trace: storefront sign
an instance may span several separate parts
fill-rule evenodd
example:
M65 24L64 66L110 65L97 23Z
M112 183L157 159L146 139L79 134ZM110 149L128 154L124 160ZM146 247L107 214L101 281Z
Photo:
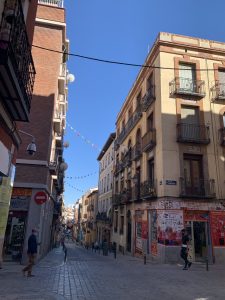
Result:
M158 242L162 244L169 245L180 245L181 243L181 231L183 228L183 211L176 210L172 211L158 211Z
M194 221L203 222L207 222L209 218L208 212L206 211L195 211L185 210L184 213L184 220L187 221Z
M10 210L28 210L29 204L29 200L30 202L31 197L12 197L10 203Z
M37 192L34 197L35 202L39 205L41 205L47 201L47 194L45 192L41 191L39 192Z
M211 212L210 218L211 224L211 228L213 245L216 246L225 246L225 212Z

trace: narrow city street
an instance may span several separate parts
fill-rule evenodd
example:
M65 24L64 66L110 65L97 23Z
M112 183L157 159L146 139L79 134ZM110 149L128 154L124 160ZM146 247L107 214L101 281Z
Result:
M183 271L181 265L161 265L149 262L145 266L142 260L127 256L117 255L116 260L112 254L106 257L98 253L93 252L72 244L67 244L68 252L67 262L63 263L64 255L61 248L54 249L51 253L35 266L33 272L35 276L31 278L23 277L21 272L22 266L8 263L4 263L4 267L0 272L0 299L12 300L33 299L37 300L86 299L122 299L177 299L181 300L186 299L206 300L217 299L224 299L224 285L225 271L223 267L214 265L209 267L208 273L204 264L194 264L191 269L187 271Z

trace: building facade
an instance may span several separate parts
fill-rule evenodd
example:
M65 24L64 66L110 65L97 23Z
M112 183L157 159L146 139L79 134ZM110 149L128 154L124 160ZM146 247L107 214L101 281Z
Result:
M0 265L2 260L3 245L8 215L10 198L11 200L12 187L14 179L17 153L21 142L21 132L18 130L20 122L28 122L32 101L32 95L35 76L35 69L31 52L31 48L33 37L34 24L37 7L37 0L31 2L28 0L23 1L19 0L6 0L0 2L0 82L0 176Z
M114 142L116 134L115 133L111 133L97 159L99 162L99 179L98 188L99 192L98 203L98 212L96 217L97 231L97 241L101 244L105 238L109 244L111 241L112 205L113 180L114 153Z
M62 1L39 0L37 10L33 42L33 57L36 70L36 80L33 92L33 99L29 124L24 124L20 126L21 130L30 134L34 137L37 148L35 155L29 155L32 153L26 153L26 146L29 140L28 136L21 135L22 143L16 161L16 174L10 208L5 243L6 255L9 256L13 253L18 257L26 258L27 241L33 227L38 230L38 240L41 244L38 248L38 258L43 257L55 243L57 234L54 232L59 229L59 219L61 214L62 200L62 196L64 189L64 172L67 166L63 159L65 122L67 107L68 81L68 72L66 64L67 58L66 54L45 50L50 49L64 52L68 52L69 46L69 42L66 37L66 28L65 11Z
M118 115L116 125L115 160L113 208L113 239L120 251L131 253L135 255L147 255L156 260L164 262L178 260L181 242L181 230L186 227L191 237L190 256L193 261L203 261L206 257L212 262L224 262L225 254L224 228L225 222L225 106L225 44L218 42L160 32L145 62L150 67L141 69Z

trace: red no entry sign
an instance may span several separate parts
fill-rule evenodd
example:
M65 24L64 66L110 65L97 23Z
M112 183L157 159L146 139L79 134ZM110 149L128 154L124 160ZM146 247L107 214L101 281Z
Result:
M35 202L39 205L40 205L46 202L47 200L47 194L45 192L41 191L39 192L37 192L34 197Z

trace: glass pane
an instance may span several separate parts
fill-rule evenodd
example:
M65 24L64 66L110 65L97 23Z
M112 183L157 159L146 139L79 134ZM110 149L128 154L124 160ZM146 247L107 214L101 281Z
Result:
M188 160L184 160L184 171L185 185L188 187L192 186L191 185L191 170L190 161Z

